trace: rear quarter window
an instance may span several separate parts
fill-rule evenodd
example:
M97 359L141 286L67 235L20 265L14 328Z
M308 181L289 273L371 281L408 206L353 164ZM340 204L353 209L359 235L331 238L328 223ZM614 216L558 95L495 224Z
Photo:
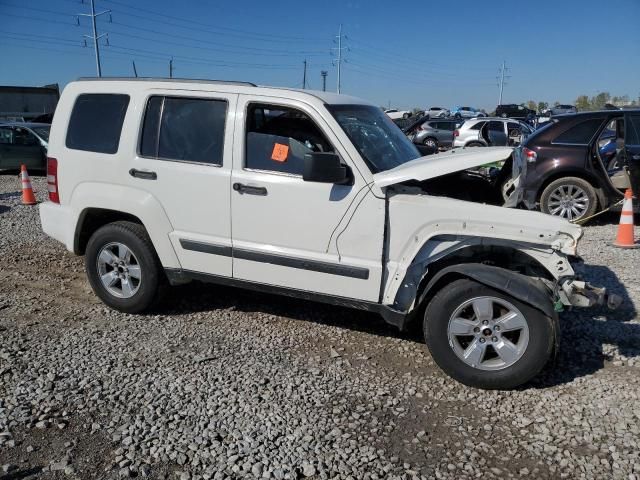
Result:
M82 94L77 97L71 114L66 137L66 146L70 149L109 154L115 154L118 149L124 119L130 98L127 94Z
M593 119L585 120L571 127L563 132L554 139L552 143L559 143L570 144L585 145L589 144L604 121L604 118L595 118Z

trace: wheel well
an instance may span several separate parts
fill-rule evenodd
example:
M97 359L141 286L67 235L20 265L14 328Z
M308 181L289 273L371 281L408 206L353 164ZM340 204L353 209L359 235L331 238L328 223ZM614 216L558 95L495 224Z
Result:
M74 240L74 252L79 255L83 255L85 251L88 242L93 233L101 227L107 224L123 220L144 225L138 217L124 212L113 210L98 208L87 208L81 212L76 228Z
M540 201L542 193L546 188L549 184L558 179L565 177L576 177L586 181L589 183L597 190L601 188L601 186L598 180L584 171L574 170L564 170L562 171L553 173L553 174L546 178L538 190L536 197L536 201ZM598 197L599 201L600 199L599 195Z
M541 263L532 257L514 248L502 246L482 245L473 245L459 250L428 265L426 275L421 279L416 292L415 302L419 302L411 313L407 325L410 329L421 318L427 305L435 294L441 289L453 281L468 277L458 272L452 272L443 276L425 293L425 289L434 276L443 269L450 266L466 263L479 263L499 267L532 277L539 277L552 281L553 277Z
M476 140L471 140L465 144L465 148L467 146L486 146L482 141Z

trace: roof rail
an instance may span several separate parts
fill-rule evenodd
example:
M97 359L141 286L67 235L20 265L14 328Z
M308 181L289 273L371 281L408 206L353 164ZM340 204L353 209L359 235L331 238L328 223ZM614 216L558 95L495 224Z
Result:
M194 79L178 78L156 77L79 77L77 81L145 81L168 82L191 83L203 83L201 82L217 84L238 85L256 87L257 85L250 82L207 79Z

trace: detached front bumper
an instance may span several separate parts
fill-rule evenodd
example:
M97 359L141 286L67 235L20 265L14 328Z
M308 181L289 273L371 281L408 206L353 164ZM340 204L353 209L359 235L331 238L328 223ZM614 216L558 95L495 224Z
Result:
M622 297L608 292L606 288L593 286L590 283L572 278L566 278L559 281L557 291L558 299L563 305L579 307L606 306L612 310L618 308L622 302Z

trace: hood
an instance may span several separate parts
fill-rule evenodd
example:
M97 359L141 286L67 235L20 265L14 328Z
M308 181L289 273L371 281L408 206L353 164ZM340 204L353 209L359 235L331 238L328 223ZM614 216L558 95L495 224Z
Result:
M455 149L447 152L421 157L394 168L374 175L374 183L381 188L411 180L421 181L480 166L494 162L503 161L509 158L514 148L510 147L468 147L470 148Z

